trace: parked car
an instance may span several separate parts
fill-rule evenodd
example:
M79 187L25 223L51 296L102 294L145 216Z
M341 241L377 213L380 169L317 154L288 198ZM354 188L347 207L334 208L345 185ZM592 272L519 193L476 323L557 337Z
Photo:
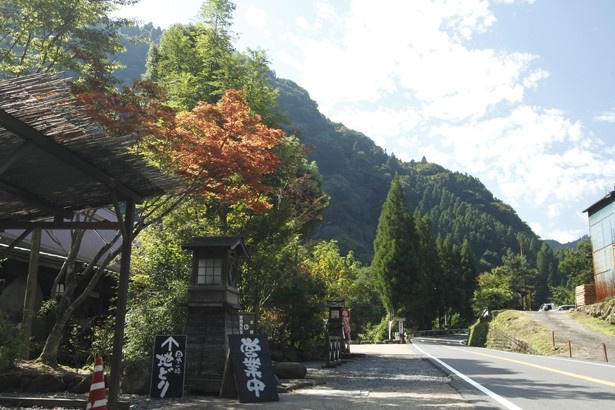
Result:
M574 305L562 305L557 308L557 311L566 311L573 310L577 307Z
M545 303L541 305L538 311L552 311L555 309L555 305L552 303Z

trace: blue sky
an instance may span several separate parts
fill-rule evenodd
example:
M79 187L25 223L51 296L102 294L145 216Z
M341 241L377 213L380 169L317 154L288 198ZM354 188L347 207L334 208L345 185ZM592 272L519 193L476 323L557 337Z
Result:
M450 169L477 177L496 197L510 204L541 238L567 242L588 234L587 215L581 212L615 188L615 56L613 51L615 35L615 2L608 0L436 0L432 1L374 0L236 0L234 31L238 34L237 49L265 49L277 76L293 80L308 91L324 115L370 137L377 144L404 161L426 159ZM170 24L197 22L202 0L143 0L122 13L165 28Z

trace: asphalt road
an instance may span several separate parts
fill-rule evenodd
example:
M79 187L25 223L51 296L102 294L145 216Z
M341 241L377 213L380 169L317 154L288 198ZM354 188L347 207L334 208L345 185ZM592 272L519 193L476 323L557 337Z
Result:
M579 360L556 357L535 356L467 346L463 345L459 336L445 338L421 338L413 339L412 349L445 369L459 380L458 390L467 397L484 395L488 397L494 407L509 409L541 410L546 409L569 410L595 410L615 408L615 366L603 362Z

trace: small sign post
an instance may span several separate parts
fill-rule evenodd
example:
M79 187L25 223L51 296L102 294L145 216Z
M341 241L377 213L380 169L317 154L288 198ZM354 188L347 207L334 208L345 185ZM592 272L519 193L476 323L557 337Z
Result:
M154 345L154 353L150 391L151 398L183 398L185 375L186 345L186 335L156 335Z
M255 402L266 402L279 401L278 391L266 337L255 335L236 335L228 335L230 351L230 358L235 378L235 384L240 403Z
M244 335L253 336L257 333L256 318L256 314L252 312L239 312L239 330L240 334Z

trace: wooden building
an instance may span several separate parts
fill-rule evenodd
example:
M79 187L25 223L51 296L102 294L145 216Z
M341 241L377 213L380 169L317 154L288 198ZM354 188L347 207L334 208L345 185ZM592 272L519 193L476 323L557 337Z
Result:
M135 206L146 198L164 194L176 188L178 182L146 163L144 159L130 150L135 141L134 136L111 137L88 117L72 96L68 82L61 74L36 74L0 81L0 231L18 230L22 232L2 250L1 259L17 249L30 232L49 230L111 230L122 234L116 305L116 322L109 388L109 403L118 402L122 351L133 229L136 220ZM115 221L93 220L85 221L75 217L84 211L112 207L115 211ZM34 309L28 304L27 312ZM35 277L37 272L27 278Z

